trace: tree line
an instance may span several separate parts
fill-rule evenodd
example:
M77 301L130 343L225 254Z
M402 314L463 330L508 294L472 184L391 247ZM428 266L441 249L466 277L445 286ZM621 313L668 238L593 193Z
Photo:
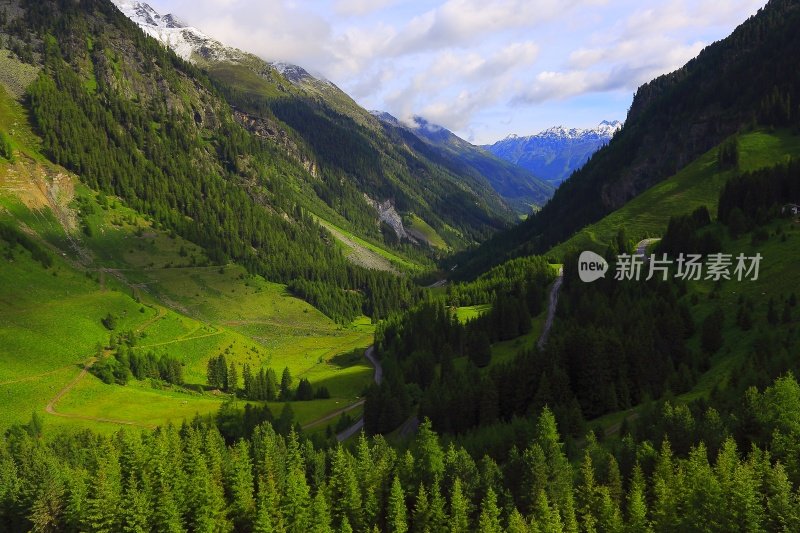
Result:
M472 456L462 447L443 443L427 421L422 424L408 451L395 450L380 436L371 439L361 436L353 447L318 448L291 428L279 434L268 420L255 426L248 437L227 442L215 425L197 419L179 427L170 425L151 432L121 430L110 436L85 431L51 437L36 414L27 426L14 426L0 438L0 524L5 530L112 531L379 531L522 532L792 531L800 527L797 454L800 387L792 376L784 376L762 392L751 393L756 415L750 427L764 436L745 453L734 437L714 431L721 427L710 412L701 432L710 442L688 443L681 439L681 420L690 420L683 409L665 404L657 428L669 428L655 440L637 440L627 433L622 446L610 451L590 433L575 462L565 452L553 414L546 408L541 411L523 448L513 448L504 460ZM250 409L249 418L262 416ZM675 445L667 434L675 434Z

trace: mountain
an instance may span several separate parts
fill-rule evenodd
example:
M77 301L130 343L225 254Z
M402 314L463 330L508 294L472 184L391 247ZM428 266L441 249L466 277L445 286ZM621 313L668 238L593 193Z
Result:
M476 179L483 177L490 183L492 188L521 215L530 215L532 207L537 208L544 204L552 195L553 187L539 179L535 174L491 155L484 150L462 139L444 127L434 124L419 116L412 116L407 123L385 112L373 111L371 113L382 121L386 127L398 130L399 134L404 136L407 143L412 144L420 151L428 151L430 158L438 158L451 168L456 168L461 175L474 175ZM434 151L421 145L414 139L403 133L410 132L415 137L436 150Z
M609 142L615 133L623 127L618 120L610 121L603 120L597 127L589 129L572 128L568 130L562 126L553 127L534 135L526 136L511 135L493 144L481 146L498 157L528 170L537 176L555 185L559 184L569 177L574 171L584 165L593 153Z
M254 134L268 138L320 180L314 186L316 193L334 211L345 218L337 224L347 224L360 235L385 240L377 221L383 216L374 206L388 204L401 214L418 216L455 249L484 240L515 219L510 204L493 189L491 180L479 172L465 170L464 166L436 150L409 143L385 131L382 123L361 107L333 83L292 64L266 61L252 54L224 45L196 28L186 25L175 15L161 15L146 3L126 0L116 0L117 7L145 32L206 72L234 109L237 120ZM405 239L409 232L397 226L394 238ZM536 198L538 206L551 195L546 190Z
M800 80L796 75L796 52L800 47L800 35L795 31L800 23L800 3L792 0L773 0L734 30L730 36L703 49L698 56L676 71L661 76L643 85L637 90L622 129L581 168L559 187L548 204L533 217L485 243L468 258L462 257L453 260L466 268L463 275L473 275L509 257L545 252L580 229L622 206L652 186L673 175L733 134L758 128L798 128L800 114L794 102L800 101Z

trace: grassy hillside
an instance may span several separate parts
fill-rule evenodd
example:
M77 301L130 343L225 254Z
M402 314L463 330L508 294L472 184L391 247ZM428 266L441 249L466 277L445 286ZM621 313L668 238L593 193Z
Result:
M727 180L737 173L733 170L720 171L717 164L717 146L708 151L675 175L657 184L598 222L585 227L569 239L550 250L547 255L561 259L569 249L603 251L615 237L620 228L624 228L627 237L635 241L648 237L662 235L671 216L688 214L701 205L707 206L714 217L720 191ZM740 171L750 171L770 166L800 155L800 137L785 130L773 131L759 130L738 136Z
M448 250L449 246L436 230L421 218L411 212L406 218L408 221L407 229L413 236L426 242L432 247L441 250Z
M194 259L203 253L190 243L154 230L142 219L116 225L109 221L131 220L132 211L120 206L91 215L92 238L85 235L76 240L82 247L81 260L92 259L87 265L51 249L55 264L47 270L33 260L27 251L1 243L0 279L3 285L0 336L0 390L10 399L0 426L25 421L33 409L39 411L78 374L83 364L97 353L97 344L106 345L110 334L130 330L137 332L136 349L177 357L184 365L184 379L190 388L206 383L206 363L210 357L224 352L229 361L274 369L278 373L287 366L296 380L307 377L315 387L326 386L332 394L331 400L314 400L294 409L300 423L306 423L353 401L370 381L372 368L364 361L340 363L336 355L366 347L372 340L372 328L368 320L341 328L310 305L289 295L284 286L249 275L240 266L190 266L180 250L189 250ZM225 397L176 387L154 388L146 382L132 381L128 386L108 385L88 374L55 405L58 414L119 420L147 426L216 411ZM3 206L10 206L0 219L25 224L10 213L24 213L28 210L3 188L0 193ZM118 320L114 332L105 328L100 320L110 312ZM29 212L31 218L42 218L44 212ZM73 418L62 418L57 423L72 424ZM79 198L88 191L80 188Z
M361 358L343 358L338 355L365 348L373 340L370 320L360 319L348 327L338 325L307 303L291 296L284 285L271 283L235 264L213 265L202 248L164 230L150 218L130 209L120 199L92 191L63 169L48 162L40 155L38 138L30 128L25 110L0 87L0 129L9 133L14 149L14 163L0 159L0 222L16 228L51 258L53 265L46 269L28 250L0 239L0 395L3 399L0 428L28 420L33 410L43 415L48 424L109 430L126 425L149 426L215 412L228 396L205 391L207 359L223 352L229 360L256 368L289 369L296 385L300 378L308 378L315 387L326 386L332 399L293 403L297 421L305 424L352 403L370 381L373 369ZM107 345L110 335L132 330L137 337L136 349L169 355L182 361L186 388L133 380L126 386L104 384L91 373L79 377L85 363L109 353L98 348ZM110 313L117 319L113 332L100 321ZM273 403L272 409L277 416L283 406ZM49 403L53 414L44 410Z

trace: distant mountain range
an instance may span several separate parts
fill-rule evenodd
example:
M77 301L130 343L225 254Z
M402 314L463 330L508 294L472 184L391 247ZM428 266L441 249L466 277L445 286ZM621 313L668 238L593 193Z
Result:
M420 116L414 116L407 120L400 120L387 112L371 111L373 115L390 128L405 132L406 143L413 143L418 151L431 152L430 148L426 148L410 138L409 133L426 145L435 149L429 156L433 159L440 158L463 175L484 176L491 184L493 189L521 215L530 214L532 206L540 206L552 195L554 188L541 180L532 172L511 162L505 161L459 137L445 127L432 123Z
M558 185L584 164L594 152L609 142L615 133L623 127L619 120L609 121L604 120L597 127L589 129L574 128L568 129L562 126L552 127L534 135L526 136L511 135L490 145L481 147L500 158L526 169L538 177L554 185Z

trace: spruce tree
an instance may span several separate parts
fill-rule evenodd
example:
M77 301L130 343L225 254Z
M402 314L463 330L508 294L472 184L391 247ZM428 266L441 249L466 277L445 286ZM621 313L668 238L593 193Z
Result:
M308 526L309 520L310 494L305 475L305 465L299 448L298 437L295 431L291 428L288 439L286 471L281 498L280 508L287 531L305 531Z
M391 486L387 511L387 521L388 531L395 533L406 533L408 529L405 498L403 490L398 477L395 475Z
M469 520L469 504L462 491L462 485L459 478L455 478L451 493L449 525L449 529L451 533L466 533L470 531Z
M238 389L238 372L235 363L231 361L227 374L227 392L235 394Z
M535 524L539 532L556 533L560 533L566 530L563 526L558 508L551 505L545 491L541 490L539 495L535 498L536 504L533 515Z
M626 533L652 533L652 528L649 523L646 496L646 487L643 473L639 464L637 463L634 468L631 479L630 487L627 498L627 516Z
M292 379L291 374L288 368L289 367L285 367L282 373L281 381L280 386L280 394L279 399L285 401L290 400L292 395L291 392Z
M97 467L90 479L86 510L84 518L86 528L99 532L113 532L120 530L121 516L119 506L122 494L122 485L120 469L116 451L108 441L104 441L97 453Z
M237 530L249 530L253 522L255 510L253 468L250 457L250 447L247 441L241 439L232 448L227 462L226 485L228 489L229 497L228 512Z
M150 516L152 512L152 507L148 491L149 487L140 487L135 473L131 472L129 475L124 489L123 500L125 504L122 509L122 531L126 533L144 533L151 530L150 523Z
M411 531L414 533L421 533L430 530L429 521L429 506L428 495L424 485L420 483L415 500L414 508L412 516L412 526Z
M419 427L415 442L415 472L419 480L429 485L436 479L441 477L444 473L445 468L444 461L444 453L439 443L438 437L432 428L432 424L429 419L425 419Z
M497 505L497 498L495 492L490 488L487 493L482 502L478 525L481 532L490 533L502 533L503 529L500 523L500 511Z
M361 493L358 486L355 470L349 455L339 444L333 452L328 488L329 496L334 524L341 524L346 517L351 526L361 529L362 517Z
M325 495L324 486L319 490L318 490L313 499L311 509L311 519L309 531L313 533L332 533L331 519L328 506Z

